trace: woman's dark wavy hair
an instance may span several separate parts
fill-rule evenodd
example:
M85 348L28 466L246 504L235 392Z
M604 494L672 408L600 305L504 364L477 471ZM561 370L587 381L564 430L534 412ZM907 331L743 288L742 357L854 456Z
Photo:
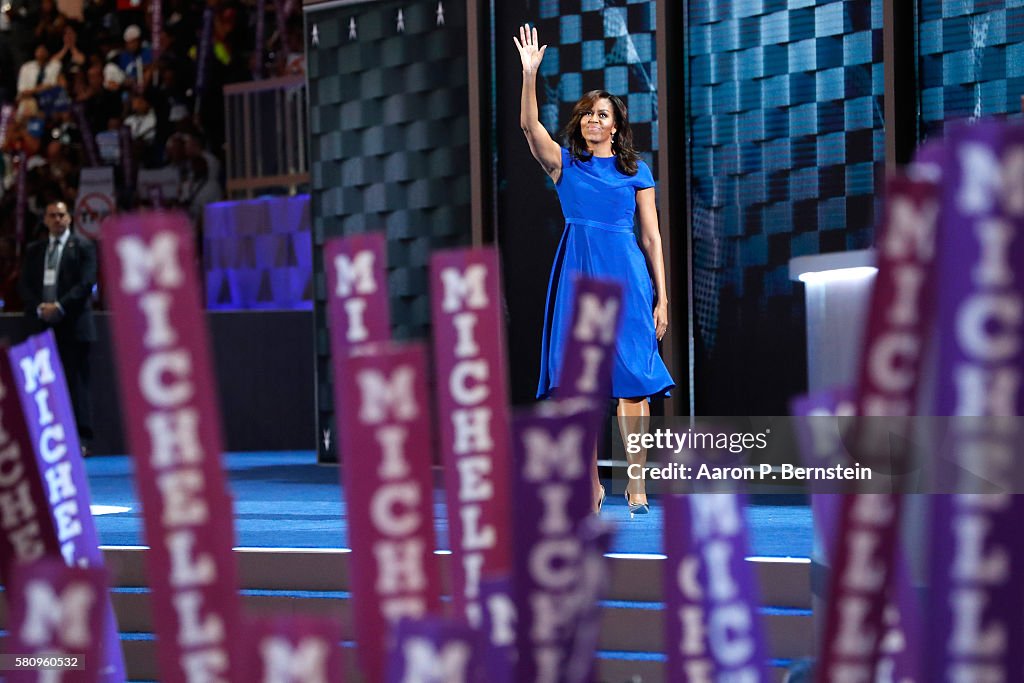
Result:
M613 137L612 148L616 158L616 167L625 175L634 176L638 171L639 155L633 147L633 139L625 103L618 97L604 90L593 90L583 95L573 107L569 122L563 130L562 135L573 158L583 161L589 161L593 156L581 131L581 121L584 114L592 109L598 99L607 99L611 102L614 114L616 133Z

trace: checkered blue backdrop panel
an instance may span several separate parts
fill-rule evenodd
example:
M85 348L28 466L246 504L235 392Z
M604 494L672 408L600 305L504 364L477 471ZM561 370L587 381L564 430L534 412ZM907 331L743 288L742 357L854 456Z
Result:
M656 175L657 171L657 70L655 38L655 3L650 0L549 0L538 3L536 26L549 44L538 83L541 121L550 132L558 133L569 118L573 104L586 92L597 89L606 90L620 97L626 104L636 147Z
M803 388L804 313L801 292L787 276L790 257L868 247L872 240L876 196L884 163L882 33L882 0L712 0L687 3L688 118L691 133L694 287L698 374L704 376L705 395L698 378L698 412L728 409L749 414L773 414L786 408L785 398ZM779 356L793 359L793 366L779 371Z
M1018 0L919 0L917 43L919 62L921 132L925 138L941 135L945 122L951 120L994 116L1016 118L1021 117L1021 97L1024 92L1024 4Z

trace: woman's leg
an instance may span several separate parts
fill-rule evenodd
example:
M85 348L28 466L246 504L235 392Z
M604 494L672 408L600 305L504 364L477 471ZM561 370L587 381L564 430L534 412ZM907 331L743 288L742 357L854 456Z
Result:
M624 445L628 445L627 439L629 434L642 433L649 431L649 404L646 398L630 399L618 398L617 415L620 432ZM638 504L647 503L644 480L627 478L626 492L627 496L627 502ZM646 462L647 456L646 448L641 448L636 454L631 454L627 447L626 452L626 458L629 465L638 464L642 469Z
M592 473L591 481L592 489L592 509L595 514L599 513L605 493L600 482L598 466L598 447L595 443L595 447L593 452L591 473Z

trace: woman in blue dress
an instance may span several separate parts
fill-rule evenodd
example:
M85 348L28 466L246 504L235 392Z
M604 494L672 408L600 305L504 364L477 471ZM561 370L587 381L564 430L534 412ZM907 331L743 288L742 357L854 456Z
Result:
M536 29L524 25L515 41L522 63L521 126L533 155L555 184L566 222L549 281L543 336L538 398L546 398L557 388L566 328L570 321L572 302L571 281L576 274L619 280L624 289L624 304L612 375L612 397L616 399L621 434L645 431L650 396L667 395L674 384L658 352L658 344L668 328L668 307L665 272L652 173L633 148L626 107L618 97L603 91L590 91L575 104L570 121L563 132L568 147L558 145L539 121L535 82L547 46L539 46ZM628 479L625 495L631 515L649 511L643 479ZM595 511L600 509L605 490L599 483L595 454L592 476ZM644 465L647 453L628 454L629 463ZM634 230L634 214L639 218L640 238L638 245Z

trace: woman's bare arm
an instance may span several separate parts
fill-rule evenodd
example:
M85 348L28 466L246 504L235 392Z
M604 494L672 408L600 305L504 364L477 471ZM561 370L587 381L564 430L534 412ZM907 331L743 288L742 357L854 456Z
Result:
M520 29L520 36L514 40L522 61L523 75L520 122L533 156L556 183L561 175L561 148L551 137L539 120L536 86L537 74L547 46L538 47L537 29L523 25Z
M657 340L661 340L668 328L668 302L664 259L656 206L654 188L646 188L636 192L637 210L639 216L642 248L650 265L656 296L655 307L653 313Z

